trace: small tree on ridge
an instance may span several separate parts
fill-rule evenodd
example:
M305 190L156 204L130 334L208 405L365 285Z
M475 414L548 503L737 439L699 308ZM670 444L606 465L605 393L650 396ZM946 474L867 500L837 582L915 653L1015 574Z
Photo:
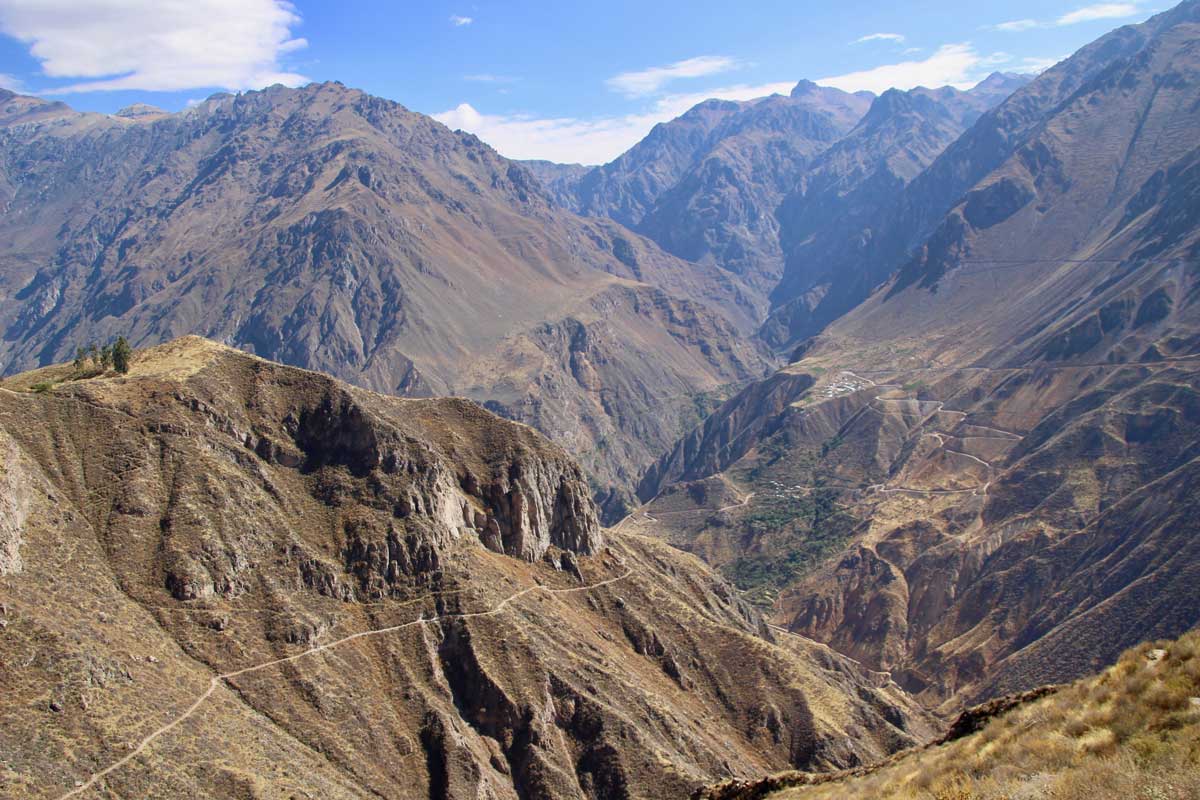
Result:
M117 340L111 347L111 355L112 363L117 372L124 374L128 373L132 354L132 349L124 336L119 336Z

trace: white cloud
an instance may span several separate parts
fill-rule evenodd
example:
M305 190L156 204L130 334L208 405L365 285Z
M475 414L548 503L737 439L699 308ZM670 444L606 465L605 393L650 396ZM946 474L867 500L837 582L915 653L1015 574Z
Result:
M608 87L629 97L640 97L654 94L669 82L680 79L703 77L735 69L740 65L735 59L724 56L700 56L676 62L669 65L622 73L604 81Z
M979 68L995 64L997 56L982 57L968 44L944 44L931 56L923 60L911 60L881 66L871 69L820 79L817 83L848 91L859 91L864 90L881 93L890 88L906 90L919 86L934 87L949 85L964 89L969 88L976 82L974 74Z
M450 23L456 27L460 27L470 25L474 21L472 17L456 15L451 15L449 18Z
M0 89L4 89L16 92L21 92L25 91L23 82L15 76L7 74L0 73Z
M905 36L895 33L873 33L861 37L853 42L852 44L864 43L874 41L888 41L896 43L903 43L905 40Z
M48 90L53 93L133 89L159 91L199 88L250 89L278 83L297 86L308 81L304 76L286 71L280 64L282 57L308 44L290 33L301 20L292 4L283 0L0 0L0 30L29 45L32 56L41 63L44 74L52 78L85 79L81 82Z
M1062 26L1106 19L1122 18L1136 15L1140 11L1136 3L1102 3L1081 8L1059 17L1055 24Z
M794 87L794 81L753 85L740 84L703 92L669 95L658 99L645 111L624 115L590 119L570 118L541 118L528 115L484 115L465 102L456 108L433 116L447 126L472 132L507 157L520 159L539 158L568 163L598 164L611 160L645 137L655 124L675 118L696 104L707 99L750 100L773 94L786 94Z
M463 76L463 80L472 82L489 83L508 83L515 82L516 78L488 73L476 73Z
M1019 32L1039 27L1043 24L1036 20L1026 18L1024 19L1013 20L990 26L990 29L1003 32Z

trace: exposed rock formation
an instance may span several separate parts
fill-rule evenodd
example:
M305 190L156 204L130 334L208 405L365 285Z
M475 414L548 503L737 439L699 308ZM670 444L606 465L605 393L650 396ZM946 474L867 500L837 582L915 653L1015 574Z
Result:
M30 478L21 465L16 444L6 435L0 432L0 576L20 572L23 566L20 552L23 541L23 535L29 509L30 488L28 484Z

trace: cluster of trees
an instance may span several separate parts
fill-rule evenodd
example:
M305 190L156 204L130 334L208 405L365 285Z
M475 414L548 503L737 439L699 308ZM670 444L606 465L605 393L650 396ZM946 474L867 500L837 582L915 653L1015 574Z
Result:
M119 336L116 341L101 348L93 342L86 347L77 347L74 367L78 370L83 370L89 362L95 367L105 371L112 367L118 372L124 374L128 372L133 350L123 335Z

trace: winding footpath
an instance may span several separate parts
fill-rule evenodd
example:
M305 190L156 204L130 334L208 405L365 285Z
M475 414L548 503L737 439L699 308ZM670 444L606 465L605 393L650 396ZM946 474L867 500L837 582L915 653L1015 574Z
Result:
M445 620L478 618L496 615L519 598L540 590L550 594L564 594L587 591L616 583L630 576L634 570L627 567L621 575L583 586L556 589L537 584L516 592L503 599L491 609L484 611L438 615L427 618L421 617L409 622L383 628L358 632L293 655L275 659L252 666L212 676L206 690L184 711L167 723L146 735L129 753L103 769L91 774L88 779L60 796L57 800L64 800L81 795L105 777L127 764L142 753L150 744L176 727L194 714L222 683L232 678L302 659L359 639L389 634L408 628Z

